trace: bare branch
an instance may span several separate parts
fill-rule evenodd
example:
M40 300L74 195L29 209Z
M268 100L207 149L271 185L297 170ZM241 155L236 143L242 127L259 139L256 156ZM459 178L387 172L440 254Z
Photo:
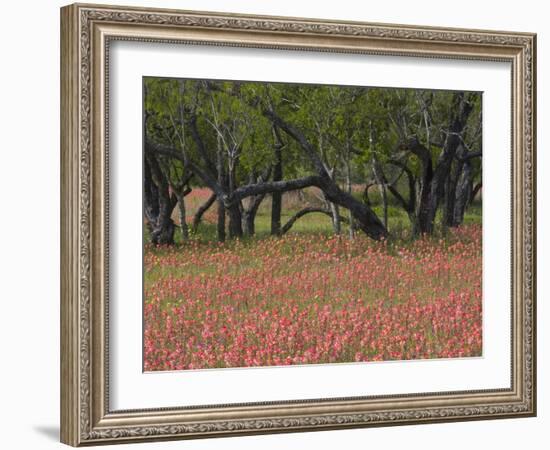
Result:
M281 233L284 234L290 230L297 220L306 215L312 213L321 213L327 215L332 218L332 213L330 209L315 207L306 207L294 214L285 224L281 229ZM340 220L345 223L349 223L349 220L345 216L340 216Z
M275 192L285 192L293 190L301 189L312 186L321 187L323 184L322 178L318 176L307 176L302 178L292 180L282 181L262 182L243 186L236 189L233 194L236 199L241 199L255 195L267 194Z

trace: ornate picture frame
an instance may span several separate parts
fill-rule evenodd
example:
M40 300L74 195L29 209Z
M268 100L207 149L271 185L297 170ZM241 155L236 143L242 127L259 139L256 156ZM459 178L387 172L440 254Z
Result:
M217 13L75 4L61 8L61 411L61 441L72 446L283 432L292 432L361 427L534 416L536 412L536 213L535 208L536 92L536 35L528 33L439 28ZM113 411L110 405L109 372L109 267L108 217L109 55L110 45L116 41L171 43L198 43L204 45L346 53L476 61L499 61L511 64L512 156L511 192L512 204L511 330L510 383L509 388L302 400L251 403Z

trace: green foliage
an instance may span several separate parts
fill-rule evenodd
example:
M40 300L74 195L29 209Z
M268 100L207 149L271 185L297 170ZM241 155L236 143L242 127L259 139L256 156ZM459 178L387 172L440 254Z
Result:
M325 163L341 176L342 166L346 160L352 165L353 178L357 181L371 175L368 167L375 155L383 164L398 154L397 146L403 133L416 136L430 148L434 163L441 149L435 144L445 141L445 123L452 111L453 92L406 89L242 82L144 78L145 97L144 108L148 115L147 132L158 141L186 149L191 155L197 150L186 130L185 122L191 112L197 116L198 125L213 161L218 138L229 147L233 144L240 146L238 157L238 180L246 182L251 171L260 172L273 163L273 137L272 126L262 113L262 107L268 105L273 107L288 121L298 127L319 150ZM287 139L284 156L286 178L291 178L309 173L311 166L292 139ZM481 94L470 92L469 97L475 108L465 134L466 139L472 139L470 151L480 151ZM418 160L411 158L408 164L416 173L419 169ZM480 161L473 161L478 176L481 169Z

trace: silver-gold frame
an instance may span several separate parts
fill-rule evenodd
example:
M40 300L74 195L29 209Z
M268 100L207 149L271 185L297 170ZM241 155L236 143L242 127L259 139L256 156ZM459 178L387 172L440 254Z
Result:
M61 8L61 441L74 446L150 440L192 438L450 421L530 416L536 415L535 254L536 239L535 168L536 35L527 33L457 29L320 20L76 4ZM109 408L108 383L108 272L107 268L108 184L108 71L109 45L116 39L148 42L197 43L210 45L464 59L505 61L511 63L512 77L512 189L512 324L511 387L507 389L332 399L148 410L113 411Z

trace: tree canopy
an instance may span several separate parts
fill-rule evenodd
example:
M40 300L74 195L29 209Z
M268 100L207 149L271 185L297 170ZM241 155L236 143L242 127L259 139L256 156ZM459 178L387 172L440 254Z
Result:
M375 240L391 236L387 214L388 203L392 202L404 210L409 218L411 236L433 232L437 219L445 226L454 227L462 223L466 209L481 186L482 124L482 94L475 92L208 80L158 78L146 77L144 81L144 212L152 243L173 244L175 225L171 216L178 205L183 239L188 237L185 198L195 187L208 187L213 193L202 208L208 209L216 202L218 210L218 240L226 240L226 229L230 238L254 234L255 213L266 196L272 196L271 232L275 235L283 233L294 223L281 224L281 196L286 192L315 186L327 207L306 207L290 219L295 221L312 210L324 211L331 217L335 233L340 233L344 221L352 238L355 232L363 232ZM378 190L381 204L377 215L372 200L372 187ZM358 195L356 186L362 187Z

